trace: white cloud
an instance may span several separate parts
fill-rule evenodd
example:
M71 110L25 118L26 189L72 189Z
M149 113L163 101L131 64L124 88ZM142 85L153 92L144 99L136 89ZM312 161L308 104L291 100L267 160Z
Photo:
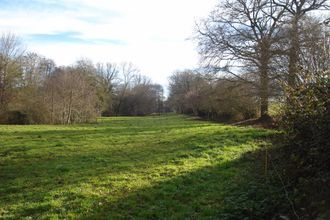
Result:
M28 48L53 59L59 65L67 65L82 57L90 58L95 62L116 61L114 62L131 61L145 74L149 76L156 82L165 84L169 75L177 69L190 68L196 67L198 63L198 56L193 44L195 43L185 40L193 35L195 20L207 16L212 7L216 4L216 0L117 0L71 0L47 1L35 0L32 4L37 4L28 8L24 4L19 7L0 9L0 31L11 31L18 34L26 41ZM77 43L67 42L43 42L29 41L28 35L41 34L64 33L62 32L77 32L82 33L79 37L86 41ZM104 44L84 43L94 39L104 39L125 42L125 44L104 43ZM40 7L48 4L49 7Z

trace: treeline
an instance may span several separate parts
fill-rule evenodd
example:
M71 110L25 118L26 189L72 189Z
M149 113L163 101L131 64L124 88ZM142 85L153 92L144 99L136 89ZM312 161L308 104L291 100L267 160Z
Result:
M270 120L270 103L294 104L290 100L295 91L307 86L318 86L319 81L323 82L329 80L329 18L316 17L312 11L326 9L326 1L322 0L309 1L255 0L228 0L222 2L214 8L210 16L200 22L197 26L197 33L195 39L198 44L198 49L201 56L202 68L195 70L188 70L175 73L170 77L170 93L169 100L173 107L179 112L205 116L211 119L235 121L257 117L263 119Z
M0 123L24 124L39 123L62 124L93 122L98 116L127 115L145 115L153 113L160 113L163 109L163 89L161 85L152 83L150 79L140 74L133 64L129 63L116 64L114 63L98 63L94 65L90 60L84 59L77 61L73 66L56 66L53 60L46 58L35 53L25 52L22 49L21 43L15 35L9 34L2 34L0 41Z
M258 113L258 100L255 95L255 89L249 84L241 82L233 78L225 80L218 79L211 75L195 70L178 71L172 75L169 80L169 88L170 92L168 102L176 112L184 114L190 114L206 118L210 120L231 121L237 121L257 117Z

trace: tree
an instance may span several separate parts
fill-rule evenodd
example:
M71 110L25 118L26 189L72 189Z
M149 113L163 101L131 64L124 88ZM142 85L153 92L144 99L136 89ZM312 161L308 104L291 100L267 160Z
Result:
M181 113L188 113L187 110L185 99L186 94L191 91L194 86L195 90L198 85L195 80L196 76L193 71L189 70L184 70L186 71L178 71L171 75L169 79L169 89L170 91L169 100L174 107L176 112Z
M97 107L98 105L98 99L95 87L91 83L89 75L81 71L81 69L73 67L65 67L63 68L58 68L52 75L47 78L42 92L45 93L44 104L46 107L45 111L48 113L47 122L52 123L66 124L77 123L83 123L97 120L95 119L100 113Z
M149 78L140 74L136 74L129 77L129 79L127 75L123 80L121 85L120 83L118 87L120 93L118 93L119 97L118 98L120 102L117 106L117 115L140 115L140 116L158 112L161 111L162 103L162 93L163 89L161 85L153 84ZM124 83L129 81L129 83Z
M78 60L74 65L70 66L56 67L53 61L35 53L31 52L24 53L20 46L20 42L15 35L9 34L3 34L0 40L0 123L20 123L24 124L31 123L69 124L74 123L81 123L95 121L98 116L103 115L109 116L114 113L117 115L144 115L156 112L161 112L163 105L163 88L159 85L153 84L149 78L141 75L135 66L131 63L123 63L119 65L112 63L100 64L94 65L92 61L87 59Z
M115 80L117 80L118 79L119 69L117 64L109 62L105 64L99 63L96 66L98 77L97 75L98 82L98 86L99 90L98 93L102 103L103 103L103 112L102 114L106 116L110 116L112 114L113 110L113 101L114 91L116 84Z
M288 52L288 56L289 60L288 69L287 82L290 87L295 87L297 76L299 70L298 66L300 62L299 57L300 57L301 43L301 35L306 31L301 24L301 22L306 14L309 12L326 7L327 0L271 0L275 5L282 8L285 12L285 16L283 21L289 23L288 37L290 44Z
M152 86L152 90L155 95L156 99L155 113L156 111L159 114L163 113L164 109L164 91L163 87L159 84L155 84Z
M18 85L21 78L20 63L21 58L24 53L21 44L20 40L14 35L10 33L2 34L0 38L0 113L8 110L8 105L14 96L13 89Z
M247 84L233 77L224 80L220 80L211 75L207 77L196 70L187 70L174 73L170 78L170 86L169 88L170 92L168 100L174 110L178 112L204 117L211 120L234 121L252 118L256 116L256 101L255 96L251 95L253 91L251 84Z
M137 68L131 63L122 63L120 67L121 84L120 82L117 88L117 91L115 107L115 114L117 117L120 111L123 100L127 92L130 88L134 79L138 73L139 72Z
M15 102L10 105L15 109L28 115L29 121L31 123L41 123L46 121L47 114L45 114L45 107L43 104L43 99L45 98L45 94L41 91L43 87L48 76L50 76L55 70L55 62L35 53L28 52L22 57L20 67L22 76L21 81L19 87L16 88L17 92Z
M304 27L304 31L300 37L301 41L300 45L299 64L299 72L295 74L295 87L302 85L302 84L313 83L317 81L317 79L323 78L327 78L326 73L329 68L330 64L330 28L319 20L312 17L305 16L307 17L301 22Z
M270 94L269 90L272 76L271 67L271 62L273 57L278 55L280 51L277 43L281 38L281 30L279 22L284 13L284 9L278 6L274 5L268 0L228 0L216 7L209 18L204 21L202 25L199 25L198 30L199 52L209 68L224 75L233 75L242 81L253 84L259 91L261 117L268 116L268 101ZM253 73L258 81L252 81L244 77L243 73Z

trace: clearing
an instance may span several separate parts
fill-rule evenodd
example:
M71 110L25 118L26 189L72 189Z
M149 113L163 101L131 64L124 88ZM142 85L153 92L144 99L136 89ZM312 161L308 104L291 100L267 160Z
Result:
M145 218L149 219L170 218L178 219L195 218L230 217L226 210L231 199L238 204L236 197L230 196L234 190L245 190L241 187L247 185L254 159L248 156L260 149L261 145L269 144L265 138L273 134L271 130L229 126L197 120L183 115L168 115L141 117L124 117L100 118L98 124L70 125L71 126L55 125L0 126L0 218L16 219L24 217L41 218L92 218L97 219L112 218Z

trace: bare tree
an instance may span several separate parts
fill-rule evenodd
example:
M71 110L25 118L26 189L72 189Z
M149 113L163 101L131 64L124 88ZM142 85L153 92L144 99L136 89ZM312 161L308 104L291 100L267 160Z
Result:
M201 94L200 96L201 91L207 82L206 77L202 77L197 71L191 70L185 70L183 71L178 71L171 75L169 79L169 88L170 92L169 99L170 103L174 106L176 111L182 113L192 113L197 116L201 100Z
M19 83L15 89L15 100L11 102L10 106L16 111L18 111L28 115L30 123L40 123L46 121L45 117L49 117L44 112L43 100L46 94L42 92L42 88L44 87L47 77L53 73L55 69L55 65L53 61L37 54L29 52L24 55L21 59L20 66L20 72L21 78Z
M201 25L198 28L199 51L208 67L225 75L233 75L242 81L253 84L259 91L261 117L268 116L268 100L270 95L269 86L271 79L271 59L280 52L277 43L281 37L279 22L284 13L284 9L279 6L273 5L271 1L267 0L228 0L216 8L208 19ZM247 79L242 73L255 73L257 81Z
M288 71L287 82L290 87L294 87L297 79L298 68L299 62L299 58L301 47L301 42L300 38L301 34L306 30L302 27L300 23L305 15L309 12L318 9L325 8L327 0L271 0L275 5L282 8L285 12L287 21L290 25L288 36L290 43L288 54L289 62L288 67Z
M114 84L114 80L118 77L119 71L118 65L117 64L108 62L109 63L104 64L100 63L97 63L96 66L98 74L100 77L101 83L104 87L106 91L105 92L109 94L111 94L113 91Z
M170 78L170 88L169 86L170 93L168 99L170 104L177 112L196 115L208 118L214 120L221 120L226 121L230 120L234 121L239 120L248 119L256 116L256 101L255 97L249 95L253 89L251 84L245 83L233 76L227 80L218 80L214 77L207 78L199 74L199 71L185 70L186 71L174 73Z
M137 68L131 63L125 63L127 62L120 64L120 68L121 82L118 86L117 91L117 102L115 108L115 112L116 116L118 116L123 100L128 90L129 90L134 79L138 73L139 72Z
M315 83L317 79L325 79L328 77L326 73L330 66L330 28L328 27L318 19L311 17L307 17L301 22L304 27L304 32L300 36L301 41L300 44L299 64L300 70L298 74L295 74L295 85L299 86L303 84Z
M13 97L13 93L12 89L18 84L21 76L20 67L20 60L24 52L22 48L20 40L14 35L10 33L0 35L0 112L7 110L8 104Z
M56 67L54 62L44 57L32 52L24 53L16 36L11 34L3 34L0 40L0 123L50 123L54 124L58 123L62 124L79 123L94 121L99 116L107 110L107 116L112 115L114 109L115 114L142 115L149 114L153 112L160 111L163 94L163 90L161 86L152 84L150 79L140 74L136 67L131 63L123 63L119 65L112 63L100 64L94 65L92 61L87 59L78 60L74 65L70 66Z
M101 63L96 63L97 75L98 90L99 97L101 100L103 109L103 113L102 114L107 116L111 115L111 114L113 110L113 101L114 91L116 84L116 80L118 80L119 68L117 64L109 62L105 64Z
M155 94L156 98L156 103L154 104L156 104L155 108L156 112L160 115L163 111L164 105L164 91L163 86L162 86L159 84L154 84L152 88Z
M45 93L44 104L46 107L45 111L49 116L46 122L53 123L67 124L76 123L81 123L95 121L97 116L99 116L99 112L97 108L98 99L95 86L91 82L89 76L78 68L70 67L64 67L62 68L58 68L52 75L48 77L44 85L43 93Z

